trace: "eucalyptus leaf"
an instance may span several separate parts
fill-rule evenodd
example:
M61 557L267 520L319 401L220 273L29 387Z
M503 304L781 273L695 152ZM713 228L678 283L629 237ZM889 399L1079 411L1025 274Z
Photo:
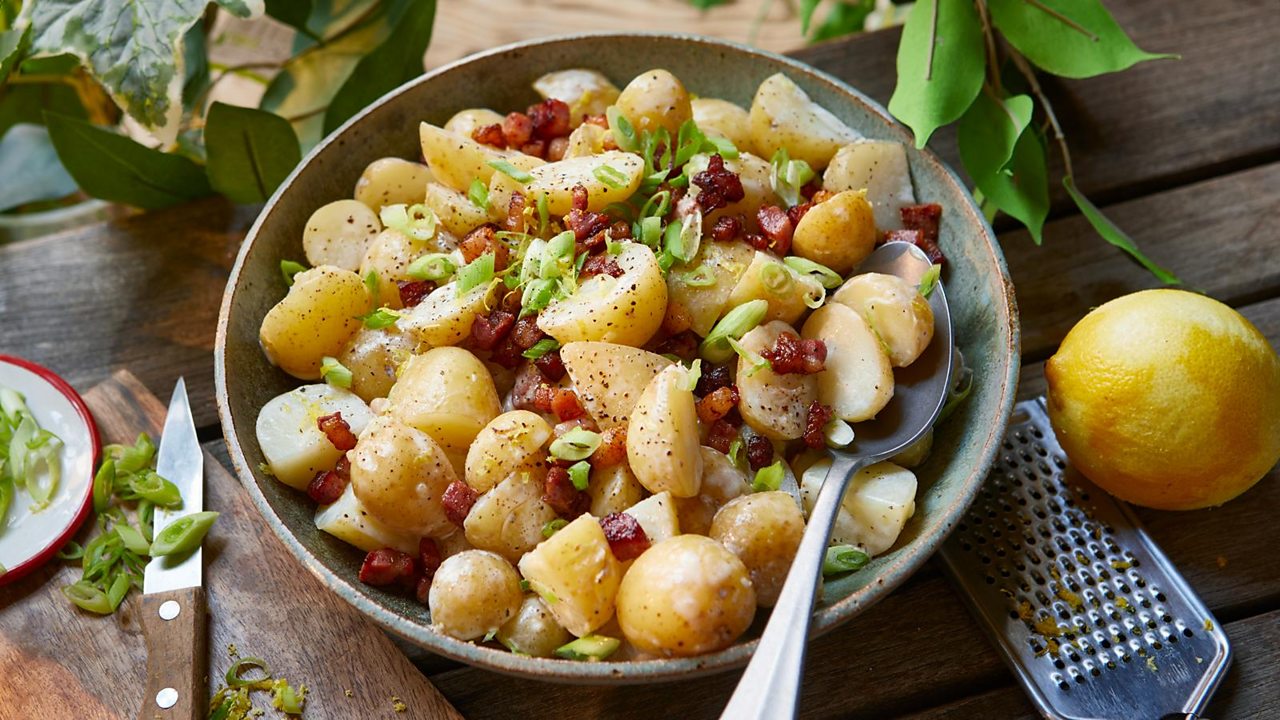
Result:
M0 85L5 81L25 51L29 34L29 28L22 28L0 32Z
M65 197L77 191L77 184L60 162L47 130L43 126L23 123L12 127L0 142L0 178L8 178L8 182L0 183L0 212L28 203Z
M983 178L975 177L975 182L987 202L1023 223L1027 228L1036 244L1041 244L1043 227L1049 208L1045 147L1034 127L1026 127L1014 146L1013 153L1006 167L1001 171Z
M83 190L94 197L148 209L161 208L210 194L211 190L202 168L185 158L145 147L131 139L72 117L46 112L45 119L51 138L65 167Z
M973 3L956 0L920 0L908 17L900 43L897 58L897 83L888 107L891 113L913 129L918 147L924 147L934 130L961 117L977 95L983 83L985 61L981 23Z
M981 92L959 121L957 140L962 161L968 174L980 185L979 179L986 179L1005 169L1011 158L1018 140L1030 122L1034 107L1033 100L1028 96L1022 95L1006 98L996 98L992 92Z
M1067 175L1063 180L1063 185L1081 212L1093 227L1106 241L1127 253L1162 282L1168 284L1181 284L1181 280L1171 272L1157 264L1145 255L1138 247L1135 241L1109 219L1086 197L1076 188L1073 179Z
M1176 55L1148 53L1137 47L1099 0L987 0L993 24L1018 51L1041 69L1062 77L1083 78L1123 70L1141 61L1177 57Z
M389 0L390 36L360 61L334 97L325 114L324 129L325 134L333 131L349 118L383 95L401 84L422 74L424 67L424 56L431 38L436 8L436 0Z
M207 171L212 187L235 202L246 204L264 202L302 159L297 139L287 120L268 112L215 102L209 111L204 132L208 160Z

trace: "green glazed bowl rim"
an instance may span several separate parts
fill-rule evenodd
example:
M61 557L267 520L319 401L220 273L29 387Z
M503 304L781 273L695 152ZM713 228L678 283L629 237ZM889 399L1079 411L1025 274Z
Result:
M384 629L443 656L486 669L534 679L591 684L644 683L684 679L745 666L759 641L754 637L718 652L694 657L594 663L524 656L451 638L372 600L349 580L338 576L292 533L262 491L241 447L228 395L226 358L229 316L246 258L266 218L313 159L376 109L413 88L477 60L521 50L600 39L675 41L704 48L759 56L784 66L786 70L828 87L879 118L897 139L910 145L913 137L881 105L833 76L787 57L733 42L686 33L660 32L594 32L554 36L502 46L468 56L430 71L379 98L317 144L274 193L247 234L230 274L219 316L215 348L215 376L217 404L228 451L238 477L267 522L284 544L322 583ZM955 495L887 565L879 567L876 580L815 612L810 635L818 636L844 623L897 588L937 550L974 499L999 448L1015 398L1019 369L1020 334L1012 283L992 229L956 173L927 149L918 152L938 176L955 185L967 202L963 207L948 207L948 212L963 214L963 226L980 232L999 274L1000 295L996 298L997 332L1008 339L1000 351L1007 367L1003 377L992 378L1001 392L996 416L987 419L987 432L974 464Z

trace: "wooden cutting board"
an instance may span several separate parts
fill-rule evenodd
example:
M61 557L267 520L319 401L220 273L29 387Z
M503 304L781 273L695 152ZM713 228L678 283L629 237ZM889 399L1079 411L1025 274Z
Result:
M325 587L290 556L259 515L243 488L218 460L205 453L206 508L223 513L204 542L208 609L210 693L217 687L230 664L228 645L234 644L241 655L265 658L276 676L309 686L304 719L389 718L462 719L453 707L380 630ZM145 650L137 615L140 595L134 592L113 617L100 617L78 610L58 590L80 577L79 565L54 561L0 593L0 719L69 718L88 720L135 718L144 700ZM167 408L133 376L122 370L84 395L98 423L104 442L132 442L143 429L157 439ZM254 694L255 705L267 709L264 718L285 717L270 709L270 694ZM92 532L92 522L77 537L82 545Z

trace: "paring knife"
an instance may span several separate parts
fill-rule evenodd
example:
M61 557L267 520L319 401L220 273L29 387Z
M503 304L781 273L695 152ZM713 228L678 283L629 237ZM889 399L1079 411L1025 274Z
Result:
M202 582L203 566L202 549L198 547L187 555L154 557L145 568L144 576L141 621L147 652L147 681L139 720L194 720L207 716L206 667L207 660L206 607ZM174 511L156 508L153 523L155 535L180 517L203 510L203 454L198 441L183 378L179 379L173 392L158 449L157 472L176 486L182 497L182 506Z

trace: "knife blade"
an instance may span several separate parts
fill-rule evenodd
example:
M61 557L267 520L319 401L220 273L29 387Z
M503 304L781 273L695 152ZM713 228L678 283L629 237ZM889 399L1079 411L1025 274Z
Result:
M144 571L141 623L147 650L147 688L138 717L142 720L196 720L205 716L207 647L202 549L198 547L186 555L157 557L150 560ZM153 527L156 535L180 517L203 510L203 456L194 425L184 380L179 378L173 392L158 448L157 473L174 484L182 496L182 505L175 509L155 508Z

